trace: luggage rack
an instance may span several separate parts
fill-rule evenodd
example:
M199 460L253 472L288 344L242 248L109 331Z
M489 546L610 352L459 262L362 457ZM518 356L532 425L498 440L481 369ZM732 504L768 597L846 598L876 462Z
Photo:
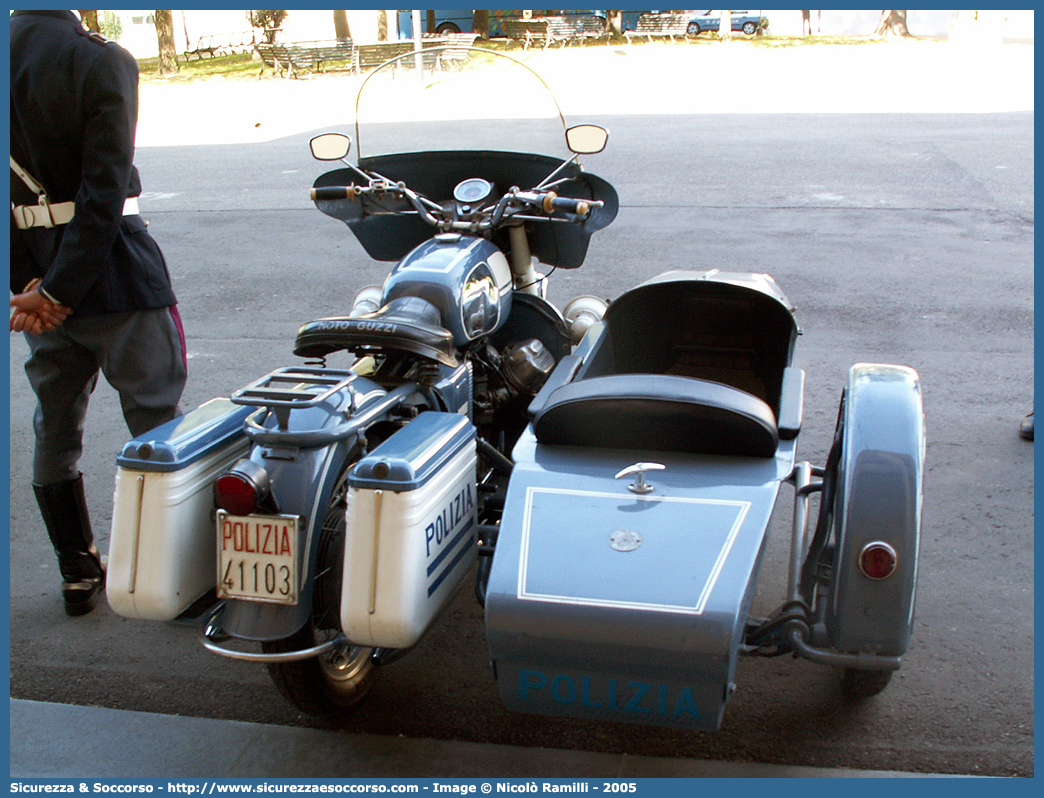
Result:
M285 367L271 372L258 380L234 392L229 399L235 404L267 408L274 413L280 429L285 431L287 427L291 410L312 407L323 402L349 386L358 377L354 371L313 367Z

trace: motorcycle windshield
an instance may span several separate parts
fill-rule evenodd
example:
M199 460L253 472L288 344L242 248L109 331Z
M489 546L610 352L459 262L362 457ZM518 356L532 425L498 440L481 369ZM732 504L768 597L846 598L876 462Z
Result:
M501 53L471 48L425 48L421 54L423 69L418 73L414 53L390 61L366 77L356 99L355 149L359 167L398 182L440 204L450 202L456 185L469 178L487 179L501 194L514 186L526 191L537 186L571 157L565 142L566 119L546 82L517 58ZM530 249L542 263L566 269L582 265L591 233L611 223L619 207L616 192L609 183L571 162L555 178L570 178L554 188L560 196L603 201L582 224L530 224ZM402 204L361 198L316 201L320 211L346 222L371 257L386 261L396 261L437 232ZM316 187L346 185L360 178L351 169L338 169L318 177ZM491 239L506 249L507 231L495 231Z
M528 53L509 54L476 48L429 47L427 41L420 55L422 70L417 72L417 54L408 53L390 61L367 75L355 98L355 150L360 159L397 152L429 150L487 150L565 154L563 132L566 120L547 81L522 60Z

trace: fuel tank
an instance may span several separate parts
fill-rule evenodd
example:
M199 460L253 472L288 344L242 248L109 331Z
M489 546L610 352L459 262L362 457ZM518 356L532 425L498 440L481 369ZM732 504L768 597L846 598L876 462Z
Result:
M399 297L418 296L435 305L440 310L442 326L452 333L454 346L461 347L482 336L494 332L506 321L511 310L512 292L512 273L506 257L495 245L485 239L463 236L457 233L443 233L419 245L398 262L384 284L382 306Z

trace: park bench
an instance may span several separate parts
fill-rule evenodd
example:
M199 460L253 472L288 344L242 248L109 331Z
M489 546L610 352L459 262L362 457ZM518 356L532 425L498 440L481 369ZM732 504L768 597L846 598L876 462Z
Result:
M444 69L459 66L468 56L469 48L473 47L478 35L473 33L451 33L449 34L435 34L430 36L426 35L422 40L422 48L440 48L435 55L435 61L433 65L429 64L427 56L424 64L426 68Z
M559 16L546 17L546 38L545 47L560 42L563 46L576 43L582 45L588 40L597 40L608 36L605 18L595 15L565 15Z
M505 34L508 38L523 42L523 49L527 49L534 44L538 44L542 47L547 47L548 24L546 19L510 19L504 21L502 26Z
M273 43L263 42L256 45L262 61L262 75L266 67L271 67L276 74L285 77L299 77L303 72L316 70L327 71L333 63L344 63L349 70L358 70L357 49L351 39L340 39L287 43Z
M435 34L422 37L421 46L422 68L429 70L449 68L460 63L466 59L468 51L478 37L477 34L462 33L458 34ZM356 49L356 64L359 71L370 71L388 60L413 53L414 49L413 39L360 45ZM395 67L410 69L414 67L414 60L410 58L402 58Z
M306 71L327 71L341 63L349 70L358 72L369 71L390 59L412 53L414 45L412 40L406 40L357 45L347 39L311 41L288 43L258 43L257 48L262 60L262 72L270 66L277 75L288 77L298 77ZM464 60L468 49L478 36L474 34L445 34L422 39L423 68L428 69L441 69L448 68ZM412 68L413 60L403 59L402 66Z
M307 52L311 54L312 62L315 69L325 72L335 63L343 63L348 70L357 70L356 48L351 38L298 42L287 46L292 49L292 54L303 54Z
M634 31L626 31L624 35L631 44L633 37L646 37L650 42L653 38L664 37L669 37L673 42L676 36L686 37L689 18L687 14L667 13L650 13L641 15L638 20Z
M588 40L606 38L608 34L605 18L595 15L560 15L527 20L506 20L503 24L503 30L507 37L523 42L523 49L538 45L545 49L554 44L582 44Z
M216 46L214 42L214 35L200 36L192 50L187 49L184 54L186 61L191 60L192 56L196 56L200 61L205 54L212 58L215 54Z
M389 59L412 52L414 43L410 40L402 40L359 45L356 49L357 66L360 72L372 70Z
M241 31L239 32L206 35L199 37L194 48L184 52L185 59L190 61L192 56L196 56L200 60L206 55L212 58L218 55L227 53L246 52L250 50L253 45L253 36L251 31Z
M266 42L256 44L262 63L261 74L266 66L271 67L274 73L282 77L292 78L297 77L303 72L311 69L316 62L313 50L299 48L295 45Z

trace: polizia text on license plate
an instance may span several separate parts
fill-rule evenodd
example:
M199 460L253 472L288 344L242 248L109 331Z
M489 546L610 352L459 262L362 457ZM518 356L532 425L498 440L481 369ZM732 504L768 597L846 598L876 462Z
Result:
M221 598L231 598L292 604L297 604L297 516L273 515L235 516L219 510L216 517L218 552L217 594Z

